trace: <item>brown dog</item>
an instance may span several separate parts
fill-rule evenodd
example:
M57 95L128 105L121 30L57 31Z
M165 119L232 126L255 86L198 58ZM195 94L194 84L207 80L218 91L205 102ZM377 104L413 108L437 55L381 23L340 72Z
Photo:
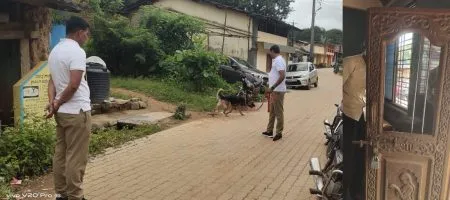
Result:
M241 112L247 108L245 107L251 107L251 108L255 107L254 103L250 102L247 101L247 97L244 95L222 95L223 89L219 89L217 93L217 98L218 102L215 109L215 112L219 111L220 108L224 109L223 110L224 115L228 117L228 113L229 114L234 110L238 110L241 115L244 116L243 112Z

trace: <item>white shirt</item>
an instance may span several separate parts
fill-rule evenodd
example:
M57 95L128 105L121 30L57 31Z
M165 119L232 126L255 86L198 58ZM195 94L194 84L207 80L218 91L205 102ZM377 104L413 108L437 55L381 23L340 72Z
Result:
M280 55L278 56L272 60L272 65L271 70L269 73L269 87L271 87L276 84L276 83L280 77L280 71L285 71L286 69L286 63L282 56ZM273 90L276 92L286 92L287 90L286 86L285 79Z
M90 101L90 91L85 77L86 73L86 54L76 41L69 39L63 39L54 47L49 56L49 68L54 85L56 89L56 99L60 99L62 93L68 85L70 81L70 71L79 70L84 71L82 80L81 81L79 87L71 99L60 106L58 113L75 114L79 114L81 110L85 112L91 110Z

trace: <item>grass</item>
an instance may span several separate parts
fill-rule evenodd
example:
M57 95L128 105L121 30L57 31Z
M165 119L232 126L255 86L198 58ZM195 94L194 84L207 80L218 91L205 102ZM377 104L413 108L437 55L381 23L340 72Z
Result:
M4 199L2 198L9 200L10 199L14 199L12 198L13 192L13 191L9 186L7 183L1 183L0 181L0 199ZM5 197L10 197L8 198L4 198Z
M182 84L176 84L164 81L158 79L142 78L135 78L137 79L129 78L114 77L110 80L113 87L123 88L131 91L143 93L156 99L157 100L170 103L176 105L185 104L189 110L198 111L211 111L214 107L216 103L215 91L200 93L189 92L183 88Z
M90 155L93 156L103 153L107 148L114 147L121 145L127 142L147 136L155 133L161 131L161 127L158 125L147 125L143 126L139 126L132 129L126 129L118 130L114 128L109 128L102 130L97 131L91 136L91 140L89 148Z
M117 99L122 99L127 100L133 98L134 96L121 93L117 92L112 92L111 95L111 97L113 97Z

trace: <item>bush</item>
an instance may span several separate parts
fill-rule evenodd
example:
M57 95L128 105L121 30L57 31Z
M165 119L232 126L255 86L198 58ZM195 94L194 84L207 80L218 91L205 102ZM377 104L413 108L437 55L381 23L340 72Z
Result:
M172 80L179 82L183 82L187 89L199 92L205 92L209 89L223 87L227 85L223 79L219 75L219 67L221 63L225 62L226 58L222 55L199 48L191 50L178 51L175 55L169 56L160 64Z
M152 6L144 6L138 11L137 16L139 18L140 26L145 27L149 30L156 35L163 45L162 44L161 48L164 52L169 55L173 55L177 50L185 50L194 48L194 42L193 38L197 35L205 33L205 27L204 23L197 19L193 17L183 14L176 13L165 10Z
M176 110L173 116L175 119L180 120L184 120L190 117L190 115L187 115L186 112L187 108L185 104L180 104L182 105L177 106Z
M4 183L0 182L0 199L9 200L16 200L16 198L11 197L13 196L13 192L7 183Z
M38 118L30 118L25 120L23 126L19 128L6 128L2 135L0 137L0 177L2 177L8 181L15 176L31 176L40 175L46 172L51 167L55 141L55 126L54 121L46 120Z
M195 41L195 37L205 33L204 23L192 17L167 11L151 6L146 6L139 10L135 16L140 23L132 24L128 18L118 15L112 16L102 14L103 12L93 17L93 21L92 38L86 46L87 54L98 56L105 60L109 68L114 75L131 76L144 76L155 75L164 76L164 70L157 64L164 59L165 55L173 55L179 50L194 49L196 46Z
M157 71L158 63L164 56L164 52L160 50L160 42L156 35L147 29L140 27L132 27L127 18L121 16L117 16L106 18L97 15L94 19L94 28L92 31L92 38L87 45L87 54L98 56L105 60L109 68L113 74L138 77L136 76L147 76L153 72Z

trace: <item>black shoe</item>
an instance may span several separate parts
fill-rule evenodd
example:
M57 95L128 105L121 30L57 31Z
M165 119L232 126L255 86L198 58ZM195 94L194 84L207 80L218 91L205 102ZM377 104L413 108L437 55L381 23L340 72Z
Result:
M273 141L276 141L282 138L282 134L276 134L274 138L273 136Z
M268 131L261 133L265 136L270 137L268 138L273 138L273 133L271 132L266 132Z

